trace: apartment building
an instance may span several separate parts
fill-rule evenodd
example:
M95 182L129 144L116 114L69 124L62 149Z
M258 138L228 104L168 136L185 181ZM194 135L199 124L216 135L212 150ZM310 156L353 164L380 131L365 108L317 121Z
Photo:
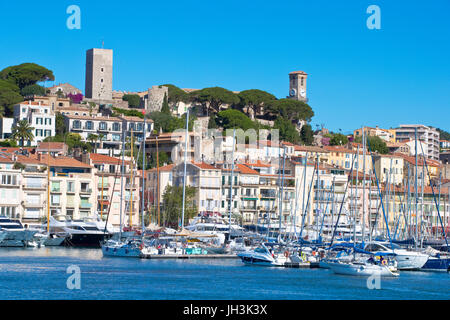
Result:
M14 166L14 159L13 155L2 152L0 152L0 217L20 218L21 208L21 198L22 180L21 171L13 168Z
M40 103L42 102L29 101L27 102L22 102L18 104L14 105L14 118L16 123L22 120L26 120L34 130L33 132L34 136L34 141L28 141L30 146L36 146L38 142L42 141L46 138L55 135L55 116L50 106Z
M375 128L371 127L364 127L354 130L353 135L354 138L361 137L362 139L363 133L363 129L366 135L367 136L376 136L380 138L387 143L393 143L395 142L396 134L395 130L391 129L383 129L376 126Z
M417 136L418 140L422 141L427 147L427 151L425 151L428 159L439 160L439 147L440 135L438 131L434 128L423 125L417 124L413 124L409 125L405 124L401 124L399 128L396 128L396 142L402 142L406 141L415 140L415 131L417 128Z
M143 138L144 120L137 117L128 117L124 116L120 117L77 115L65 114L64 117L66 126L69 132L79 133L83 141L88 141L88 137L91 135L96 135L100 141L95 143L99 146L96 150L97 153L108 155L120 155L122 149L123 131L125 130L126 137L130 138L132 128L133 132L134 141L137 145ZM153 127L153 120L146 120L146 138L150 137Z
M140 203L141 195L140 184L142 178L138 170L134 167L132 177L131 172L131 161L124 161L124 171L122 174L122 159L100 154L89 153L89 162L94 168L93 178L94 208L100 217L105 221L108 216L108 222L116 226L120 226L121 216L123 226L130 226L130 221L132 226L141 226ZM123 184L123 199L121 202L122 186Z

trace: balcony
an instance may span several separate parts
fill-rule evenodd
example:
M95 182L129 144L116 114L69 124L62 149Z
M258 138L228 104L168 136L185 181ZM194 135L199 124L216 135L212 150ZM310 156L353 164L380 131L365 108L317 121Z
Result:
M92 189L88 188L84 188L86 189L80 189L80 193L90 194L92 193Z
M83 209L88 209L92 208L92 204L90 203L81 202L79 205L80 208Z
M27 184L22 187L25 189L41 190L45 190L47 188L47 184Z
M102 189L102 186L104 189L108 189L110 186L110 184L108 183L103 183L103 186L101 182L100 184L99 182L98 187L98 189Z

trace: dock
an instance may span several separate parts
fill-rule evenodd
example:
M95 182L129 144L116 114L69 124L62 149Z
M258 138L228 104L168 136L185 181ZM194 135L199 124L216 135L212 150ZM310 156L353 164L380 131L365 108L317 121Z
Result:
M299 263L289 262L285 262L284 265L284 267L289 268L319 268L319 263Z
M182 254L178 255L174 254L141 254L140 258L145 259L235 259L239 258L237 255L233 254Z

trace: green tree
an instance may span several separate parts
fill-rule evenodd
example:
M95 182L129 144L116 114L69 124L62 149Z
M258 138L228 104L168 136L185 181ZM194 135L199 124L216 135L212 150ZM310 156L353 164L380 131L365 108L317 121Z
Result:
M13 116L13 111L12 106L24 100L22 96L21 96L19 87L9 81L0 79L0 117L4 116L9 117Z
M136 94L124 94L122 98L123 101L128 101L130 107L136 108L140 106L140 96Z
M99 139L99 136L95 134L89 134L86 139L92 146L94 150L95 153L96 151L96 143Z
M176 86L171 84L165 84L160 86L161 87L163 86L168 88L168 102L171 104L175 104L179 102L186 102L184 103L190 102L191 98L188 93Z
M300 137L299 133L296 128L296 127L290 120L280 117L275 120L274 125L274 129L278 129L279 131L279 136L280 140L284 141L288 141L295 144L299 142L300 141Z
M176 228L178 227L178 223L181 219L183 199L183 188L178 186L167 186L164 192L163 197L163 217L164 225L167 225ZM198 213L197 208L194 204L195 194L196 196L197 189L193 187L187 186L185 190L185 211L184 220L186 221L191 218L192 218Z
M42 81L49 80L54 81L55 79L52 71L47 69L44 67L34 63L24 63L22 64L8 67L0 71L0 78L11 82L18 86L21 90L26 87L37 83Z
M260 113L264 107L266 105L272 101L276 100L275 96L267 92L261 90L255 89L245 90L239 93L238 96L240 100L239 106L242 111L246 106L248 111L247 115L254 120L255 114Z
M55 117L55 131L56 135L64 135L67 131L66 125L65 124L64 117L60 112L56 112Z
M162 113L171 115L171 112L169 107L167 95L165 94L164 93L164 97L162 105L161 110Z
M226 104L231 105L237 105L240 101L239 97L231 91L220 87L211 87L195 91L190 94L193 101L202 104L204 111L205 109L208 115L210 111L219 112L222 105Z
M139 110L131 110L114 107L112 107L113 112L113 116L125 115L126 116L135 116L143 119L144 118L144 114Z
M0 147L18 147L17 142L14 140L9 139L11 140L0 141Z
M171 162L167 153L165 152L158 152L158 162L160 167L164 165L165 164L170 164ZM148 167L149 169L156 168L157 166L157 161L156 152L152 153L151 153L149 161L146 163L148 163Z
M450 133L446 131L439 128L435 129L440 133L440 139L442 140L446 140L450 141Z
M311 146L314 141L314 136L313 131L311 125L307 124L306 124L302 126L300 133L300 138L304 145Z
M384 140L377 136L368 136L367 139L367 147L371 149L369 150L372 152L377 152L380 154L388 154L389 152L389 148L388 148L386 143ZM362 137L358 135L355 139L356 144L357 143L362 143Z
M13 126L12 131L11 137L15 140L20 142L20 146L24 148L24 142L25 140L30 142L33 141L34 137L33 130L35 129L25 120L20 120L18 123Z
M23 97L36 95L37 96L43 96L47 93L46 92L45 88L37 84L33 84L25 87L21 90L21 94Z
M272 100L267 103L267 109L268 113L275 117L280 116L290 120L291 121L305 120L305 121L309 122L314 115L313 111L309 105L302 101L298 101L293 99L282 99L278 100Z
M214 113L210 115L208 123L208 129L214 129L218 128L218 126L216 120L216 113L215 115Z
M229 110L220 111L217 115L216 121L217 125L225 129L223 130L236 128L237 129L241 129L245 131L249 129L258 129L256 125L252 120L239 110L231 109L227 109Z
M330 145L334 146L339 145L344 145L348 143L348 139L347 136L344 135L339 133L335 133L337 134L333 134L330 140Z

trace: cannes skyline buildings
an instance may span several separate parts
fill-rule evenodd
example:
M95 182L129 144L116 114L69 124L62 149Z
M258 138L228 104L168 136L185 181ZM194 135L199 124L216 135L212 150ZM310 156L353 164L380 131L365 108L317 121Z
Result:
M393 4L383 1L376 1L382 12L382 30L367 30L366 24L367 15L365 11L368 5L354 2L322 5L303 2L276 4L262 2L255 6L231 1L226 5L203 2L187 4L179 1L175 4L141 3L124 6L117 3L103 4L79 1L82 17L81 30L69 30L65 27L67 3L48 1L39 5L25 0L28 9L20 17L33 25L46 20L45 26L31 30L19 24L5 36L5 41L11 49L0 53L0 68L25 62L35 62L53 70L56 78L55 83L68 82L84 91L85 67L85 51L90 48L99 48L104 40L106 47L114 50L113 90L142 91L153 85L171 83L183 88L200 88L218 86L236 91L256 88L270 92L281 99L289 94L288 72L302 70L308 73L308 99L315 113L311 125L324 124L329 130L348 132L363 125L373 126L396 127L401 123L420 123L437 127L449 131L450 105L450 68L446 54L450 49L450 23L444 14L450 10L450 3L438 0L431 8L416 2ZM4 3L0 12L15 11L18 4ZM0 13L4 25L13 24L13 18ZM24 42L20 35L24 32L34 35ZM192 13L202 17L201 21L192 18ZM246 16L232 14L240 10ZM218 24L216 20L227 22Z

